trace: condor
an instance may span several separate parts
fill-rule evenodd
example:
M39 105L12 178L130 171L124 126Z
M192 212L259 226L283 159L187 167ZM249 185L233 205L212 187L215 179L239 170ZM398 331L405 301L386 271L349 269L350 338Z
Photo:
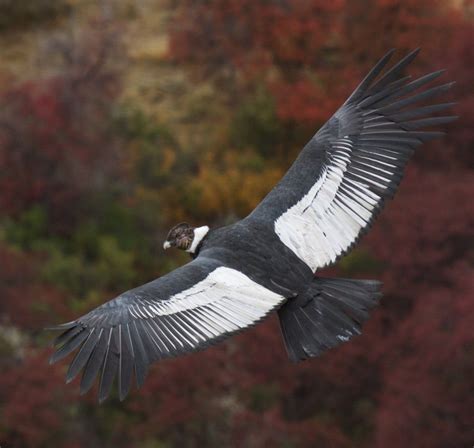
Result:
M380 297L380 282L316 277L317 270L334 263L351 249L389 198L393 196L402 177L405 165L416 147L443 133L425 129L452 121L457 117L440 115L451 103L432 103L433 99L450 88L452 83L426 87L443 73L438 71L411 81L404 71L417 55L416 49L381 75L393 52L391 51L381 59L340 108L306 145L286 174L249 216L224 228L195 227L182 222L170 230L163 249L175 247L189 252L194 260L162 277L124 293L74 321L55 327L63 332L55 341L57 350L50 359L54 363L77 349L67 373L68 382L82 371L81 393L88 391L99 375L99 400L103 401L109 394L116 376L120 400L127 395L134 375L138 386L143 384L149 365L158 360L200 350L259 322L274 310L278 312L284 341L290 360L297 361L316 356L360 333L369 311Z

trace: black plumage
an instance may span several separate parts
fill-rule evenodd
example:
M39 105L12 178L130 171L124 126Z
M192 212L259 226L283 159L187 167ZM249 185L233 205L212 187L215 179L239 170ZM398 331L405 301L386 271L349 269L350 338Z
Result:
M277 309L289 358L295 361L318 355L360 333L362 325L380 297L380 285L377 281L314 278L317 270L336 261L350 250L396 190L403 176L404 167L416 147L444 133L429 128L449 123L457 117L449 115L435 115L450 108L454 103L423 104L448 91L453 83L429 87L444 71L437 71L412 81L404 72L417 54L416 49L381 75L393 53L387 53L369 73L340 108L306 145L286 174L249 216L227 227L210 230L206 227L193 228L185 223L174 226L163 247L178 247L191 253L193 261L169 274L125 293L72 322L54 328L63 332L55 341L58 350L50 357L53 363L77 350L66 375L68 383L82 371L81 393L88 392L99 375L99 400L104 401L116 380L120 399L127 396L134 376L138 387L144 383L150 363L202 349L259 322Z

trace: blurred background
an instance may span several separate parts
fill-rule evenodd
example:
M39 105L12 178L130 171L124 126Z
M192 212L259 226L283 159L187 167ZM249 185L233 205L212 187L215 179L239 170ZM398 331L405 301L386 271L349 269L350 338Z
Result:
M91 1L85 0L0 0L0 447L132 448L211 447L306 447L461 448L474 444L474 378L473 171L474 2L467 0L180 0ZM72 319L119 293L165 273L187 261L187 254L160 249L168 228L184 219L195 225L221 226L245 216L277 182L303 145L345 99L372 65L391 47L399 48L399 57L418 45L423 50L410 71L414 76L443 67L449 70L444 79L458 81L449 99L460 100L455 110L461 119L447 127L446 137L421 148L410 164L399 192L355 251L324 274L382 279L385 295L361 336L319 358L295 366L288 361L275 318L208 351L154 365L144 387L120 403L116 395L99 407L94 392L80 398L77 383L64 385L65 364L48 366L50 338L41 328Z

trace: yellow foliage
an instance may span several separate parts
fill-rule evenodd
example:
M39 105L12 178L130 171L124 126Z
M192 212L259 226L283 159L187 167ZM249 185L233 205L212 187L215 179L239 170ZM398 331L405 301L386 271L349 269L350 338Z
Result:
M176 155L174 149L169 147L167 147L163 149L163 150L162 171L167 171L171 169L171 168L174 164L176 160Z
M144 61L159 61L163 59L167 52L168 46L168 39L166 35L158 35L147 38L140 40L140 45L130 46L128 53L131 58L137 60Z
M209 218L231 215L242 217L248 214L261 200L281 177L283 173L281 168L270 165L266 166L261 170L256 170L242 167L242 160L249 157L248 153L228 151L221 163L217 163L210 153L201 164L199 174L192 180L192 187L199 192L199 203L198 208L201 214Z

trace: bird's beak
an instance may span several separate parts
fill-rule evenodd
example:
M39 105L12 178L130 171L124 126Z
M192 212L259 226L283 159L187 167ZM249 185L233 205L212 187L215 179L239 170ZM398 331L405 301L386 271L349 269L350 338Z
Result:
M163 245L163 249L166 250L170 248L171 246L171 245L169 241L165 241Z

